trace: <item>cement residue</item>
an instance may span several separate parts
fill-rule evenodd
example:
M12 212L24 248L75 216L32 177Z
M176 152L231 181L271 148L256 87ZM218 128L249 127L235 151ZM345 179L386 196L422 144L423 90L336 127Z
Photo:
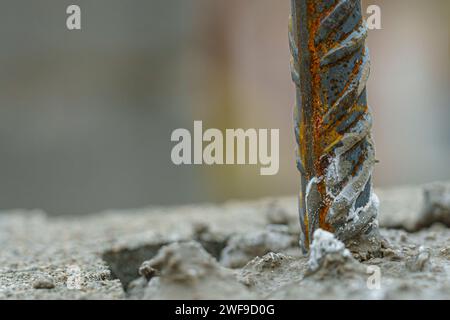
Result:
M278 299L429 299L450 299L450 280L449 276L450 266L447 259L443 253L450 244L450 229L437 226L435 228L415 234L404 234L400 236L396 230L382 230L382 234L393 246L386 251L392 253L380 258L373 258L362 263L335 252L331 252L324 256L333 257L335 262L332 268L323 263L316 272L307 275L300 280L286 285L271 292L268 297ZM429 238L430 233L435 235L433 240Z
M311 272L315 272L322 268L330 268L330 265L336 265L343 264L353 259L349 250L345 247L344 243L337 239L335 237L333 234L328 232L321 229L317 229L314 233L314 239L310 247L310 251L308 263L309 269Z

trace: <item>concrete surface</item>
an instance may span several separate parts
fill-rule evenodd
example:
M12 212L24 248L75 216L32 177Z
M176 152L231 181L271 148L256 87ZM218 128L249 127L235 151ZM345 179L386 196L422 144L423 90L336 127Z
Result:
M450 299L450 272L449 183L437 183L426 186L404 187L376 191L381 201L380 225L382 234L386 240L381 256L367 260L357 256L347 259L334 259L331 255L315 273L308 269L308 257L302 257L298 245L297 200L293 197L245 202L230 202L219 205L210 204L175 207L153 207L137 210L103 212L86 217L50 218L40 211L13 211L0 213L0 299L166 299L175 298L198 299L231 298L324 299ZM380 268L380 289L369 288L367 284L376 267Z

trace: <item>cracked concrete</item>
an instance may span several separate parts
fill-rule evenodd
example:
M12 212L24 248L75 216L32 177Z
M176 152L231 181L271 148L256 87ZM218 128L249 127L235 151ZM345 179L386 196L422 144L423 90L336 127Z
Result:
M381 233L390 244L383 249L383 256L360 262L356 259L333 261L341 272L333 273L324 268L312 274L308 269L308 257L301 257L298 240L297 200L293 197L244 202L230 202L220 205L196 205L177 207L151 207L138 210L109 211L85 217L53 218L40 211L13 211L0 213L0 299L150 299L173 298L202 299L210 297L221 298L226 291L227 298L336 299L450 299L450 230L447 224L449 212L446 200L449 196L448 183L432 185L375 190L380 199L380 221ZM380 267L381 279L379 290L368 290L369 267ZM195 285L174 280L170 273L178 268L192 272ZM191 254L186 256L187 248Z

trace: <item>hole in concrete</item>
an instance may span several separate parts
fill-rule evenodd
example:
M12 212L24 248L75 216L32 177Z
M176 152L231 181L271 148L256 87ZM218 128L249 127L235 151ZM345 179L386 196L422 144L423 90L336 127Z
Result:
M132 249L128 248L116 251L114 250L107 251L102 254L102 258L110 268L113 279L119 279L125 291L127 291L129 284L134 280L140 277L138 270L144 261L149 260L157 254L161 247L170 244L168 243L164 243L160 244L153 244L145 245ZM210 254L217 259L219 259L222 251L226 245L226 241L196 239L205 249Z
M116 251L108 251L102 254L102 258L108 265L112 273L113 277L120 280L125 290L126 290L130 282L139 277L138 270L143 262L150 259L155 256L161 247L166 244L152 244L138 247L134 249L124 249Z
M220 257L223 250L226 246L226 241L208 240L200 239L196 239L196 241L200 243L208 253L212 255L216 260L220 260Z

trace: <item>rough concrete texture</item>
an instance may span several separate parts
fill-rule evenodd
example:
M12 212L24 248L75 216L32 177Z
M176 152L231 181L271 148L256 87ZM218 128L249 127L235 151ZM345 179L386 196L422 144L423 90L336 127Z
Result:
M233 271L222 266L218 263L216 259L206 252L202 245L195 241L180 243L174 243L162 248L156 256L148 262L154 269L161 270L160 276L151 278L148 284L143 283L143 299L183 299L187 297L194 299L227 299L232 296L235 299L249 299L256 298L256 294L252 293L245 285L237 281ZM142 298L137 295L136 298Z
M296 197L244 202L231 202L220 205L187 206L168 208L155 207L131 211L113 211L92 215L88 217L52 218L39 211L13 211L0 214L0 299L214 299L221 298L240 299L267 298L290 299L429 299L450 298L450 272L449 183L438 183L419 187L405 187L376 191L380 199L380 231L385 240L381 257L349 256L334 238L326 234L313 247L314 255L302 258L298 244L299 229ZM378 271L381 281L373 281Z

